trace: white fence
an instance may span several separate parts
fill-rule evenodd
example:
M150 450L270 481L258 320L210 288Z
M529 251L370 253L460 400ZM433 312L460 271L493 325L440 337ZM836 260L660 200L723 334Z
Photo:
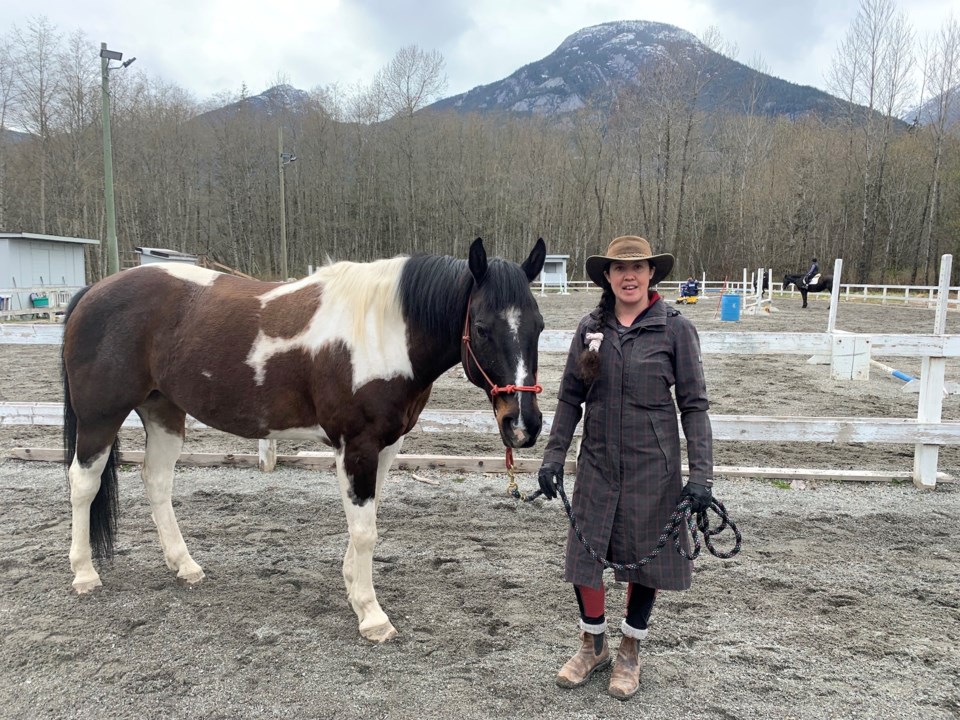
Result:
M867 284L840 284L840 297L846 301L859 301L883 304L892 303L905 304L920 303L934 305L938 302L939 286L914 286ZM707 295L718 296L721 292L753 296L757 294L757 286L752 274L746 280L728 281L699 279L701 296ZM683 279L674 279L659 283L658 289L661 294L679 294ZM599 293L599 288L588 280L568 281L567 288L571 291L591 291ZM774 296L789 297L799 296L799 291L792 285L785 291L782 281L774 281L772 285ZM960 309L960 286L947 287L947 306L952 309ZM809 298L813 299L819 296L829 297L825 294L811 293ZM557 289L548 285L545 290L547 294Z
M80 288L79 286L68 286L64 285L54 286L46 285L20 288L0 288L0 319L20 319L32 316L41 316L51 320L55 319L56 314L66 309L70 299Z
M834 287L828 333L701 332L701 352L722 354L831 355L842 345L855 341L881 356L922 358L921 387L917 418L798 417L723 415L711 416L714 438L720 441L915 444L913 471L846 471L827 469L715 467L717 475L735 475L875 480L910 477L919 488L934 488L938 480L954 479L937 471L939 446L960 444L960 422L941 422L946 358L960 358L960 335L945 334L945 319L950 289L947 284L953 257L945 255L941 264L941 283L929 297L937 298L937 315L932 333L911 335L843 333L835 330L836 306L842 286ZM424 410L416 428L420 432L447 432L498 433L497 427L489 411L468 412ZM61 425L63 407L54 403L0 403L0 425ZM59 344L62 332L61 325L0 325L0 343ZM502 461L495 458L449 458L429 456L421 461L432 466L464 469L502 471ZM545 331L541 336L539 350L546 353L567 352L572 332ZM333 467L332 453L313 453L308 457L281 458L286 462L317 467ZM276 447L262 440L260 466L271 466ZM38 452L25 449L16 456L43 459L54 459L59 451ZM535 471L537 459L518 460L519 471ZM400 455L398 467L410 467L411 457ZM549 432L552 414L545 414L544 432ZM126 424L139 425L139 419L132 414ZM204 427L190 417L187 427ZM837 261L834 274L839 277L842 261Z

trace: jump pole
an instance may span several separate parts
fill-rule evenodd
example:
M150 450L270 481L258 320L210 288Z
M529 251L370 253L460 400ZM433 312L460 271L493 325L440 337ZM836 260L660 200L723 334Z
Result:
M917 379L876 360L871 358L870 361L871 366L875 367L890 375L895 378L902 380L907 383L916 383Z

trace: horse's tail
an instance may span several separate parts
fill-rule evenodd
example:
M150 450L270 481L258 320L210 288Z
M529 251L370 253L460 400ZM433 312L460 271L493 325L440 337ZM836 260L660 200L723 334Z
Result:
M115 438L106 464L101 474L100 488L92 503L90 511L90 541L94 556L98 558L107 558L112 557L118 507L118 478L117 471L119 456L119 441ZM69 469L76 455L77 437L77 416L72 404L69 383L64 354L68 322L75 307L91 286L86 286L78 291L71 299L65 312L63 326L64 340L61 345L61 374L63 389L63 419L64 463L69 483Z

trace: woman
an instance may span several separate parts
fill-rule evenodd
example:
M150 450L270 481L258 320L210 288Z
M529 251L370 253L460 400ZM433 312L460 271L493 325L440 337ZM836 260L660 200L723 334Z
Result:
M682 497L692 497L694 512L708 507L712 497L712 435L698 335L692 323L663 301L653 288L670 273L675 259L669 254L654 254L647 240L636 236L615 237L604 254L588 257L585 272L604 291L598 307L582 319L572 341L560 387L557 408L538 479L546 498L556 497L556 484L561 482L565 458L585 402L585 417L572 504L583 534L597 553L619 564L635 563L657 546L658 536ZM647 636L648 623L658 590L687 590L691 584L693 564L668 547L654 560L635 571L616 571L615 579L628 583L626 616L621 625L622 638L607 692L620 699L630 698L640 686L639 642ZM581 648L558 672L556 683L565 689L582 685L595 672L611 664L606 636L605 597L601 564L591 557L570 529L566 549L565 580L573 584L580 611ZM690 478L685 487L682 483L677 406L687 443Z

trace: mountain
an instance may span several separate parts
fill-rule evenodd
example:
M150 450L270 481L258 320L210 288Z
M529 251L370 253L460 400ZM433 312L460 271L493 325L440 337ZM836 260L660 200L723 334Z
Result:
M201 114L196 118L206 120L214 124L222 122L243 112L259 116L271 116L284 112L298 113L306 111L310 103L310 97L308 93L286 84L281 84L268 89L258 95L245 97L239 100Z
M30 133L22 132L3 127L2 132L2 140L6 143L12 145L24 141L33 137Z
M901 119L910 124L925 125L931 124L937 121L942 96L938 96L903 114ZM949 90L950 98L946 116L946 127L952 127L960 125L960 84Z
M428 109L464 112L504 112L528 115L556 116L574 111L591 104L602 109L610 104L621 88L643 88L644 71L652 70L656 60L689 61L705 70L709 79L698 100L699 108L706 111L727 110L741 112L750 105L754 87L758 92L756 111L768 115L796 118L808 115L830 118L845 112L850 106L839 99L812 87L798 85L761 73L710 49L689 32L668 24L642 21L616 21L585 28L569 36L551 55L523 67L504 79L434 103Z

